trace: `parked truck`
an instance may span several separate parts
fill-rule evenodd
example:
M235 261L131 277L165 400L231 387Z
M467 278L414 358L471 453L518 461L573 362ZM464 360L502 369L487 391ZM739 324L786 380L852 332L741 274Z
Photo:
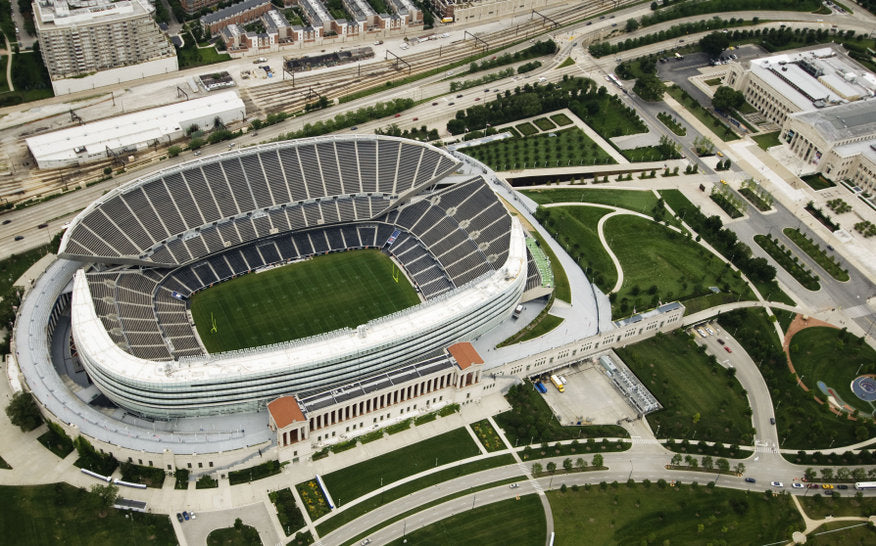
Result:
M547 389L544 384L540 381L536 381L534 385L537 390L542 394L546 394L547 393Z
M564 386L562 382L558 377L557 375L551 375L550 378L551 381L560 393L564 392Z

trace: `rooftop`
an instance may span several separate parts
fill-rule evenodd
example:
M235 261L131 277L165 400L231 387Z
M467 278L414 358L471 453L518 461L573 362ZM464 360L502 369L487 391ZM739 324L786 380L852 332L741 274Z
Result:
M802 111L808 111L823 107L856 101L876 95L876 77L846 56L843 52L832 47L821 48L774 55L757 59L751 61L750 70L780 94L790 100Z
M57 27L64 26L72 26L98 22L103 23L113 19L122 19L133 16L153 13L154 7L146 0L121 0L117 1L105 0L89 0L85 1L69 0L40 0L34 3L35 9L34 17L38 27L45 28L50 23Z
M105 152L107 147L111 149L119 149L162 137L179 131L187 125L187 121L215 115L233 109L239 109L242 118L245 108L244 104L235 91L226 91L199 98L88 123L78 126L28 138L26 140L27 145L34 157L44 160L56 160L73 159L86 152L92 154Z
M298 402L294 396L283 396L267 404L268 411L277 427L281 429L294 422L301 422L305 421L304 415L299 406Z
M200 18L202 24L208 25L222 21L235 15L261 6L271 4L270 0L246 0L218 10L216 12L208 14Z
M814 127L827 142L838 143L846 140L864 137L871 137L876 138L876 98L812 111L795 113L792 117Z
M449 347L448 350L461 369L464 370L474 364L483 364L484 361L472 345L470 342L460 342Z

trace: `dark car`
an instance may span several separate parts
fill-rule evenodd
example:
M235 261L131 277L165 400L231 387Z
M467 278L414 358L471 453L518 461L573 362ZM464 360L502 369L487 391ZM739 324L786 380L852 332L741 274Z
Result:
M184 520L188 521L190 518L189 512L185 511L182 513Z
M718 338L717 340L719 344L724 345L725 343L723 339Z
M844 484L840 484L836 486L837 489L844 490L848 490L849 488L849 486Z
M461 98L464 96L461 94L459 94L455 97L457 98Z
M775 425L775 418L773 417L770 418L770 423L771 425Z
M744 481L748 483L756 483L756 479L755 478L747 477Z
M24 236L20 235L16 236L14 238L15 241L20 241L24 239Z
M2 225L6 225L10 223L11 223L12 220L8 219L4 219L2 222Z
M48 226L48 224L46 223L42 223L37 226L39 230L40 229L47 228Z
M176 516L179 522L181 523L184 521L183 517L181 513L177 513Z

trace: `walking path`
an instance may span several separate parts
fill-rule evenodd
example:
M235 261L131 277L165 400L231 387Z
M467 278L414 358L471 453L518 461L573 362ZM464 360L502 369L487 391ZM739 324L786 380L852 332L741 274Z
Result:
M805 527L803 531L794 532L792 536L793 542L797 544L802 544L806 542L807 535L811 535L818 528L826 523L839 522L860 522L864 524L871 522L876 523L876 516L865 517L857 516L846 516L836 517L830 516L820 519L814 519L809 517L802 506L797 496L792 496L792 500L796 508L803 520Z
M12 81L11 71L13 59L13 52L10 46L10 43L8 37L4 36L6 52L8 56L6 66L6 78L8 87L10 92L14 90L13 79Z

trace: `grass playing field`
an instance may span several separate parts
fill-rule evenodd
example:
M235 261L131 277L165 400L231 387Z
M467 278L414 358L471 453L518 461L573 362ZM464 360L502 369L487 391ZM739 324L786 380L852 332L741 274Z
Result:
M419 304L419 297L404 275L394 270L399 282L394 282L393 263L389 258L375 250L360 250L321 256L305 262L293 264L257 274L249 274L202 291L191 298L191 311L200 336L209 352L213 353L297 339L346 327L355 327L368 321ZM216 332L212 331L215 320Z

